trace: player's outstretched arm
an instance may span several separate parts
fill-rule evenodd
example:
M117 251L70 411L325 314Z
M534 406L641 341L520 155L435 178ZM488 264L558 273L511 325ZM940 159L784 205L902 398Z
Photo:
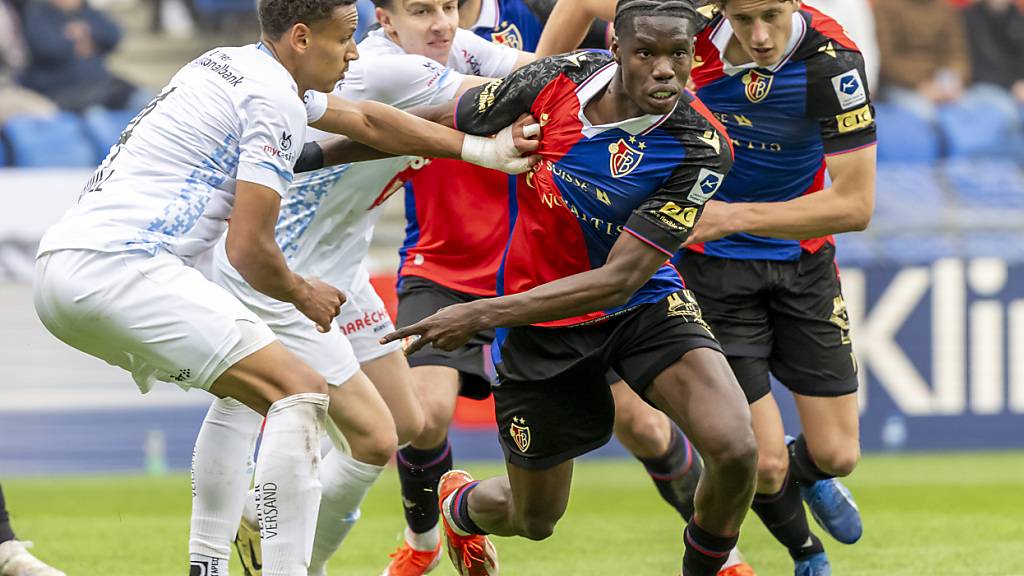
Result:
M747 233L783 239L802 240L847 232L864 230L870 222L874 207L876 164L876 147L872 145L852 152L826 157L826 165L833 182L832 186L819 192L808 194L786 202L762 203L728 203L712 200L707 203L702 217L686 245L714 240L736 233Z
M316 323L319 330L325 332L329 330L333 319L338 313L346 298L339 290L314 278L306 279L290 270L274 236L274 231L280 208L280 195L269 187L245 181L237 181L235 202L226 238L226 253L232 265L250 285L258 291L278 300L294 304L298 310Z
M479 165L512 173L519 173L528 170L534 161L520 156L537 150L538 142L515 138L512 132L500 133L498 138L489 139L468 135L380 103L369 101L351 101L330 95L325 114L311 125L321 130L345 135L358 142L395 155L409 155L429 157L462 159Z
M555 4L544 28L535 53L538 58L569 52L581 45L595 19L599 18L612 23L614 19L616 0L575 0L571 2L559 2Z
M430 343L443 350L453 350L466 344L473 335L483 330L496 327L511 327L567 318L622 305L662 267L669 257L668 253L629 233L623 233L613 246L605 264L598 268L553 281L519 294L478 300L469 303L450 306L419 322L386 335L380 342L385 343L411 336L420 336L406 348L406 353L411 354Z

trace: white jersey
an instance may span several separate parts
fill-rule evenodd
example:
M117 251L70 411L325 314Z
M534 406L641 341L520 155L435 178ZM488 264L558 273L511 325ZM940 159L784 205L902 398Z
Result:
M42 239L39 254L65 249L82 249L106 252L143 251L153 255L163 249L186 261L209 248L222 236L234 202L236 181L241 180L267 186L284 196L293 178L293 165L305 140L306 124L323 116L323 98L313 98L305 108L292 75L261 45L213 49L182 68L158 97L134 118L86 186L78 201Z
M297 178L283 204L276 232L278 242L291 268L305 275L315 275L343 290L364 281L358 267L366 256L380 210L373 210L404 185L404 181L428 161L420 158L399 157L327 168ZM360 58L353 62L343 81L338 85L335 94L354 100L375 100L401 108L448 102L454 99L465 76L503 77L513 70L519 55L517 50L487 42L471 32L459 29L455 35L447 68L424 56L408 54L381 30L372 31L359 45ZM324 133L310 129L308 140L324 139ZM218 250L218 258L224 258L223 250Z

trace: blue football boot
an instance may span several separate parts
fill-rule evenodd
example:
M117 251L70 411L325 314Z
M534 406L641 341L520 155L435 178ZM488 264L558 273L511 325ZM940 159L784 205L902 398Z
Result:
M863 532L863 527L860 512L847 487L835 478L817 481L809 487L800 486L801 497L807 504L815 521L836 540L845 544L853 544L859 540Z
M831 576L831 566L825 553L821 552L795 561L795 576Z

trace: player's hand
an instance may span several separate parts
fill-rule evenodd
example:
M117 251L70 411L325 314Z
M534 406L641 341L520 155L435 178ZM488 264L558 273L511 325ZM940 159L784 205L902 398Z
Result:
M714 200L709 200L705 205L701 215L683 246L689 246L695 244L716 240L741 231L735 228L734 206L726 202Z
M515 123L503 129L492 138L487 138L469 135L465 136L462 152L462 159L481 166L498 170L511 174L518 174L527 171L541 161L539 156L522 157L522 154L538 150L541 131L539 124L531 122L532 117L525 115Z
M340 312L341 307L346 300L346 296L338 289L314 277L308 277L304 279L305 284L294 304L300 312L315 323L319 332L324 333L329 331L334 319Z
M434 314L414 324L397 330L384 336L380 341L382 345L398 340L404 340L404 352L408 357L429 344L443 351L452 351L466 345L476 333L482 329L477 322L479 316L469 304L457 304L440 309Z

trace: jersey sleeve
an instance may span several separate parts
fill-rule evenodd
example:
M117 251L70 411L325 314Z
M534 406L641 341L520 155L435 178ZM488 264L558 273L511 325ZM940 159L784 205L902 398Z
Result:
M487 41L471 31L459 28L456 32L452 58L456 67L459 71L468 75L495 78L503 77L513 72L521 51L505 45Z
M328 95L324 93L313 91L307 91L303 98L303 101L306 113L306 121L308 125L316 122L322 118L326 112L328 103Z
M702 191L712 187L716 190L725 174L685 163L679 166L654 195L645 200L632 214L625 227L626 231L669 256L673 255L686 240L700 216L706 199Z
M513 72L508 76L471 89L462 95L456 104L455 122L457 130L476 135L491 135L516 121L520 115L530 112L533 102L547 84L560 74L564 57L552 57L538 60Z
M276 102L264 95L253 95L240 108L242 132L239 144L240 154L236 180L255 183L272 189L283 197L293 178L293 165L303 145L306 119L302 109L297 104Z
M438 104L454 100L465 76L461 73L424 56L409 54L396 54L369 57L362 61L353 62L352 69L346 77L338 86L337 94L350 100L373 100L404 109L419 105Z
M819 123L825 154L838 154L868 145L876 141L876 127L874 119L874 110L870 100L863 58L859 52L834 46L831 51L821 51L808 60L807 114Z

